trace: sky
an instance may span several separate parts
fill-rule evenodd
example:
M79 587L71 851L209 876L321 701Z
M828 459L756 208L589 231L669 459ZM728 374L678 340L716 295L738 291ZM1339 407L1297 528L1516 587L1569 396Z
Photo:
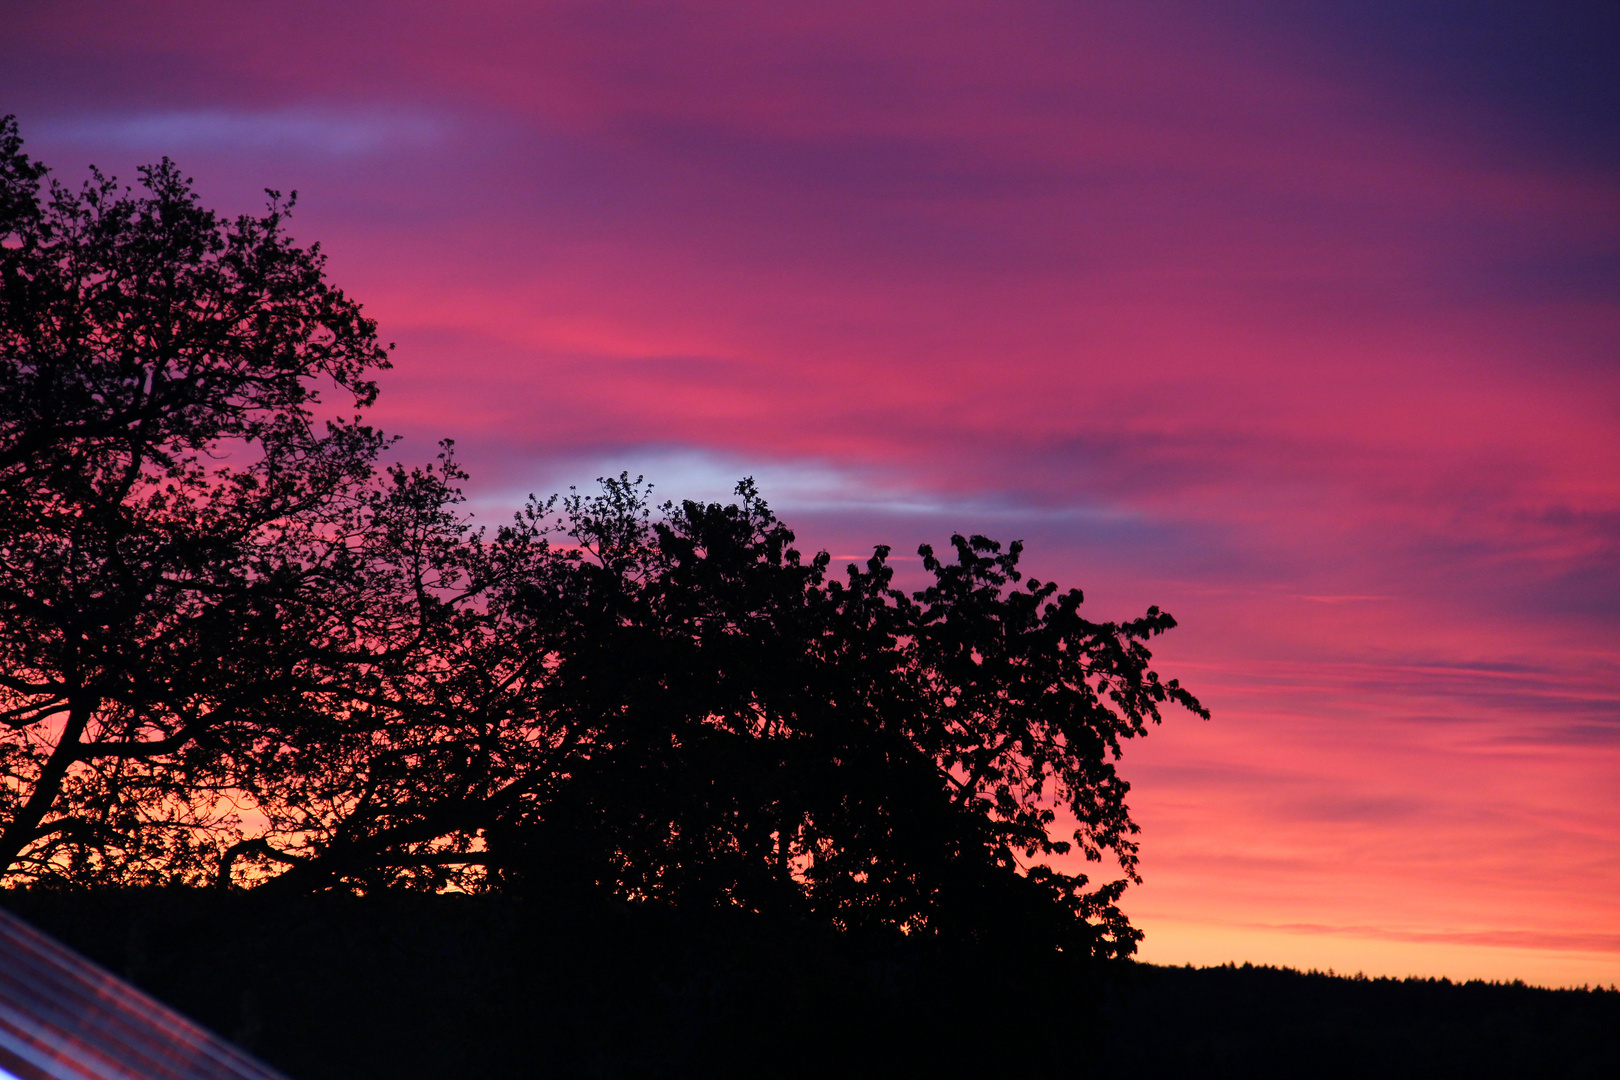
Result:
M91 162L122 176L165 154L179 161L212 207L256 211L267 187L300 192L293 234L323 244L332 280L361 301L396 347L375 416L417 458L452 436L472 473L471 506L493 521L524 498L627 469L672 498L722 498L747 474L809 549L862 559L879 542L904 555L958 531L1026 541L1029 571L1085 590L1092 619L1131 617L1157 603L1181 621L1155 655L1214 711L1210 722L1177 712L1125 754L1146 879L1122 901L1155 963L1262 962L1376 975L1514 979L1554 986L1620 982L1620 53L1620 10L1611 5L1487 0L1116 2L525 3L9 0L0 11L0 113L16 113L30 151L75 184Z

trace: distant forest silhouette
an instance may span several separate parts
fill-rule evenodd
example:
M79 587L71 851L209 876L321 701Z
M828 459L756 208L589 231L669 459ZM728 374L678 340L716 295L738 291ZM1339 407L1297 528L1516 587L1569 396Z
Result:
M1074 960L1062 953L898 935L859 935L727 909L698 912L644 904L573 903L496 893L474 896L417 892L277 894L269 890L139 889L0 892L2 904L300 1080L483 1080L494 1077L972 1078L1034 1076L1180 1078L1550 1077L1610 1080L1620 1073L1620 993L1427 980L1362 979L1243 966L1196 970Z

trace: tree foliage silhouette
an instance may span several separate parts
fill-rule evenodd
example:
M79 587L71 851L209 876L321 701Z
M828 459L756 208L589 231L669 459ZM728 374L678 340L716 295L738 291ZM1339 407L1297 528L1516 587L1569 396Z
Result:
M642 488L622 475L594 499L573 498L564 509L578 550L559 561L558 591L524 598L555 655L549 694L571 739L552 796L491 827L490 846L529 849L501 860L505 872L555 878L564 866L619 895L809 915L848 928L888 926L911 932L977 935L1019 927L1092 951L1128 953L1137 937L1115 907L1123 880L1086 893L1086 877L1059 873L1038 860L1077 848L1092 862L1111 852L1134 879L1138 850L1115 763L1122 741L1144 733L1167 701L1204 712L1189 692L1151 672L1146 641L1175 624L1156 608L1128 623L1090 623L1078 615L1081 593L1030 580L1018 587L1020 546L956 535L950 562L920 550L934 584L910 596L894 587L887 547L836 576L825 552L806 561L748 480L739 485L737 504L668 504L651 520Z
M0 862L16 876L49 872L79 878L169 873L192 866L229 787L233 754L308 722L289 707L298 692L333 676L320 657L323 640L342 637L344 617L327 603L345 574L345 538L354 528L381 437L354 418L315 419L321 381L365 407L376 393L368 374L386 363L372 323L323 277L320 251L293 246L282 229L287 203L272 192L267 214L226 222L201 207L172 162L142 169L139 195L96 172L77 192L44 180L47 170L24 155L13 118L0 124L0 714L3 721Z
M649 486L626 475L603 480L600 494L537 502L492 534L473 528L459 508L462 473L448 444L435 464L378 470L382 435L320 400L322 386L341 391L351 412L370 405L386 354L359 307L325 281L320 250L291 244L276 193L265 216L225 222L202 208L171 162L143 170L139 195L97 174L78 192L45 182L8 120L0 132L0 764L0 863L10 879L126 883L157 880L290 890L473 889L600 897L687 909L745 910L857 931L982 939L1009 934L1085 955L1129 955L1138 937L1116 904L1137 869L1136 831L1115 761L1173 703L1208 716L1191 693L1152 672L1148 641L1176 624L1157 608L1122 624L1084 619L1081 593L1021 576L1021 545L954 535L947 556L920 548L926 588L897 589L887 547L837 573L825 551L806 559L748 479L732 504L650 503ZM1067 853L1117 860L1124 877L1098 886L1049 864Z

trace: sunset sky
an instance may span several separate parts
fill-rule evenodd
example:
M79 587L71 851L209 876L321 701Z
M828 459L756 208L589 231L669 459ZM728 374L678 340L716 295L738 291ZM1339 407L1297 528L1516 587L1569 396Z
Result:
M267 186L300 192L293 233L328 252L330 273L398 344L376 414L411 459L453 436L473 474L472 506L494 521L523 499L624 469L648 476L661 496L719 498L749 474L807 548L863 558L880 541L904 556L957 530L1026 541L1031 572L1085 589L1092 619L1129 617L1156 603L1181 620L1157 656L1214 710L1209 723L1179 712L1125 754L1147 881L1123 900L1154 962L1256 961L1373 974L1513 978L1554 985L1620 981L1620 7L1488 0L895 3L432 3L8 0L0 10L0 113L17 113L29 150L74 184L92 162L123 177L165 153L179 161L212 207L255 211Z

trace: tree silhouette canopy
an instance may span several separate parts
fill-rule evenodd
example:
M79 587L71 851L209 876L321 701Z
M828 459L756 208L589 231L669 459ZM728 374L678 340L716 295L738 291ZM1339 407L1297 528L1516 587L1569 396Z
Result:
M176 883L291 890L463 889L612 897L631 903L755 911L847 929L976 938L1009 934L1087 955L1129 955L1139 937L1116 904L1137 869L1136 831L1116 764L1124 741L1143 734L1169 702L1208 716L1192 694L1151 670L1148 641L1176 624L1156 607L1125 623L1087 621L1080 592L1021 576L1021 545L953 535L948 553L920 548L927 587L909 594L895 586L887 547L837 573L825 551L806 559L748 479L732 504L651 504L649 486L626 475L603 480L600 494L536 501L495 533L474 528L459 508L462 473L449 444L430 466L378 468L385 439L362 421L387 354L356 304L326 282L320 249L296 247L283 230L288 201L271 192L267 214L225 221L203 208L170 161L142 170L139 193L96 174L78 191L47 183L8 119L0 129L0 864L9 883ZM1068 853L1118 861L1123 877L1097 886L1049 864Z
M97 173L78 191L41 184L46 170L24 156L13 120L0 127L0 658L0 718L6 723L0 862L13 876L187 873L204 857L239 751L282 738L311 719L294 708L297 696L337 676L325 653L346 619L327 602L328 589L344 592L346 536L355 530L381 438L361 422L338 416L316 423L320 379L366 406L376 393L368 374L385 363L372 323L322 276L320 252L292 246L281 227L286 206L276 195L266 216L225 222L201 207L171 162L143 169L140 196Z

